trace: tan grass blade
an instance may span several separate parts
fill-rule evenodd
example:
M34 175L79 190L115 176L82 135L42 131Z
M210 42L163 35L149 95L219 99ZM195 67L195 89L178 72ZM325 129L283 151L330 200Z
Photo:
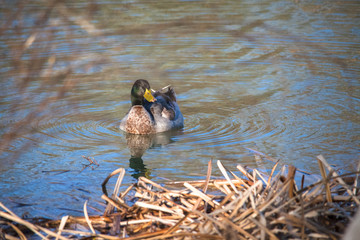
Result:
M277 166L279 162L278 160L273 167L270 175L268 179L266 189L264 190L267 190L270 186L271 188L271 184L270 184L274 173Z
M193 192L193 194L197 195L198 196L202 199L208 203L212 206L214 207L214 204L219 205L219 203L217 202L213 202L209 196L208 198L208 196L197 189L190 184L188 183L184 183L184 186Z
M255 181L253 177L252 175L251 177L251 174L247 172L245 168L244 168L239 164L238 166L237 164L237 169L245 176L249 179L249 180L254 182Z
M225 168L221 162L222 161L218 160L217 163L218 166L223 175L230 185L234 191L236 193L241 195L241 194L237 189L230 179Z
M353 194L356 196L359 191L359 180L360 164L360 160L357 166L357 172L355 178L354 185Z
M353 195L352 191L348 188L346 183L344 181L332 168L327 162L323 156L321 155L317 156L317 157L328 169L334 176L338 177L337 179L342 185L346 190L349 195L353 197L351 198L357 203L355 204L360 205L360 203L359 199L355 196Z
M83 209L85 218L88 225L90 229L93 234L97 234L96 233L91 223L91 219L90 221L87 211L87 201L88 203L87 199L84 204L84 205Z
M68 215L64 216L63 216L61 220L59 228L57 234L60 235L61 235L61 233L64 228L69 217ZM58 237L56 237L56 240L58 240Z
M289 165L288 170L288 177L287 177L290 182L289 185L289 190L288 195L289 193L289 198L295 197L294 196L294 187L295 189L294 184L295 184L294 181L295 176L296 172L296 168L292 165Z
M185 217L184 216L181 210L180 211L176 211L165 207L158 206L156 205L138 201L134 204L142 208L151 209L168 213L175 215L177 215L181 217Z
M27 240L26 236L24 234L18 227L11 223L10 222L0 221L0 224L6 224L12 227L13 230L17 233L21 240ZM5 234L5 239L14 240L19 240L19 238L9 235L10 234ZM1 233L2 234L4 234L3 230Z
M108 196L106 188L106 185L110 178L115 175L124 171L126 171L122 168L120 168L115 170L110 174L109 174L103 182L102 185L102 189L104 194Z
M327 202L332 202L331 192L330 189L328 177L327 177L324 165L320 159L317 159L321 175L323 179L323 181L325 188L326 192L326 196Z
M7 213L0 211L0 216L7 219L18 223L25 226L32 231L37 235L44 239L47 238L42 234L39 232L42 231L49 235L53 237L57 237L60 239L67 240L68 238L61 236L45 228L35 225L16 216L11 215Z
M115 186L113 192L113 196L118 196L119 194L120 189L122 181L125 175L125 169L121 168L121 172L120 170L119 175Z
M169 190L154 182L149 179L148 179L144 177L140 177L139 180L152 185L157 188L162 190L166 192L170 192Z
M207 176L205 182L205 184L203 188L203 192L206 193L209 183L211 175L212 167L212 160L209 160L208 163ZM201 199L199 198L194 206L194 210L195 208L196 210L201 202Z

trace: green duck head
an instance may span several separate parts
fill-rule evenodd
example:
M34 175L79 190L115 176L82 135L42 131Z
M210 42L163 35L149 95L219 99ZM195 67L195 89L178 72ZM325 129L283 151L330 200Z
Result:
M151 93L150 89L150 85L148 81L143 79L140 79L136 80L131 90L131 100L132 106L137 105L143 105L145 100L149 102L155 102L156 100Z

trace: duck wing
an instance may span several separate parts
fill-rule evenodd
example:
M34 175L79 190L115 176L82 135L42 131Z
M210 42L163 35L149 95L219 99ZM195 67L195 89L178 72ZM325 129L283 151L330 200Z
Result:
M183 116L176 101L176 95L174 89L169 85L157 91L152 91L153 95L156 99L156 102L152 103L150 107L150 111L155 120L157 132L161 132L166 131L173 129L178 129L184 127L184 121Z

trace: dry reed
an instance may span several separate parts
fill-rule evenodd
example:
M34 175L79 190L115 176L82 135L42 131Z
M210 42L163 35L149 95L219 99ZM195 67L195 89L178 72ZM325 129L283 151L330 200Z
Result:
M225 180L211 180L212 165L209 161L206 181L169 182L163 186L141 176L136 185L129 186L124 192L120 193L120 187L125 173L125 169L117 169L107 177L103 183L104 199L107 203L103 216L87 216L87 201L84 205L84 217L64 217L60 220L50 221L34 224L28 221L23 220L0 203L2 209L0 225L3 237L7 239L24 239L30 235L36 235L41 238L70 239L78 238L127 239L242 239L339 239L357 210L359 205L358 172L354 173L343 178L336 173L321 155L317 157L321 174L323 179L299 190L294 179L297 170L292 166L288 167L288 174L285 178L280 170L274 177L276 162L269 177L255 169L251 172L240 165L236 166L244 177L241 177L226 169L221 162L217 160L217 165L224 176ZM119 175L118 179L111 197L107 196L106 185L109 179L114 175ZM83 226L80 231L76 226Z

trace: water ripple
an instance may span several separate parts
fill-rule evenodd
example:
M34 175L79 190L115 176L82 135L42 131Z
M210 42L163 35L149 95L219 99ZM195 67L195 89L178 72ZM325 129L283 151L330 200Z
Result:
M185 132L187 133L186 140L188 144L193 145L193 148L197 148L200 146L203 148L219 147L254 141L259 139L273 137L284 133L286 129L285 125L278 122L276 126L269 119L268 113L257 113L244 117L240 114L225 117L221 117L217 115L207 114L197 114L187 117Z
M55 117L49 118L49 116L41 118L39 121L33 123L32 126L35 131L46 135L49 137L60 140L70 143L74 143L79 144L85 141L89 143L97 144L102 142L106 139L114 139L119 136L119 132L117 126L115 126L117 121L114 119L90 120L88 117L79 118L79 114L74 120L74 114L65 114L60 117L56 118ZM86 114L92 115L88 113Z

